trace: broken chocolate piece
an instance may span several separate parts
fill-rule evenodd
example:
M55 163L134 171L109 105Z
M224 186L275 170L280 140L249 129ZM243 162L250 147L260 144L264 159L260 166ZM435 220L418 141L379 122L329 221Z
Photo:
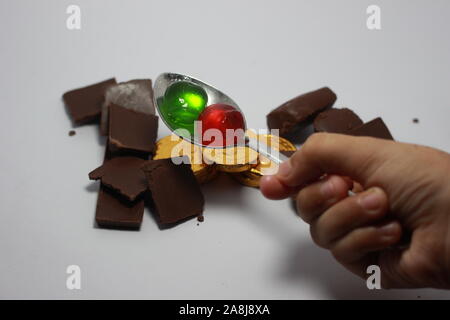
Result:
M278 151L287 157L289 158L297 151Z
M141 168L145 161L142 159L134 157L117 157L107 161L103 165L89 173L89 178L92 180L96 180L100 179L102 184L103 185L108 187L119 193L130 201L134 201L140 195L147 190L147 184L145 176Z
M109 143L110 151L113 152L128 151L140 153L152 153L155 151L158 126L158 117L154 115L144 113L128 109L112 104L109 108Z
M77 125L88 123L99 119L101 112L102 104L104 100L104 94L107 87L116 83L116 79L112 78L107 80L88 86L67 92L62 96L70 115L74 123Z
M339 133L344 134L353 129L363 124L363 121L351 110L347 108L341 109L330 109L325 111L318 114L313 123L314 129L316 132L320 132Z
M102 107L101 122L100 126L102 135L108 135L108 111L109 105L114 104L129 109L149 114L155 114L155 108L153 100L153 94L152 81L149 79L138 79L120 83L108 87L105 92L105 99Z
M301 95L285 103L279 107L271 111L267 116L268 129L280 129L279 135L284 137L294 132L299 125L312 119L317 114L333 105L337 98L336 94L332 90L326 87Z
M95 218L98 225L102 227L125 228L139 228L142 221L144 209L144 200L142 199L132 202L127 201L116 194L104 186L100 186L97 203L96 214Z
M144 199L141 197L134 201L130 201L125 197L104 185L100 184L100 188L97 202L96 217L96 221L99 226L111 228L137 228L141 225L144 209ZM112 153L111 153L107 144L105 149L104 162L105 163L114 158Z
M357 136L365 136L379 138L383 139L394 140L389 130L381 118L378 117L373 120L353 129L347 133L350 135Z
M199 185L192 171L187 157L177 157L179 158L154 160L147 161L142 168L146 175L149 189L151 193L156 210L162 224L172 224L190 217L202 215L204 207L204 198Z
M69 136L73 136L76 135L76 131L74 130L70 130L68 134Z

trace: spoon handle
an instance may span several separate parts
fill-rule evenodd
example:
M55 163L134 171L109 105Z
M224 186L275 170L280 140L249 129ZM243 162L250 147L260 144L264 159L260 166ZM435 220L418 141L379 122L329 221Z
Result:
M285 155L274 149L269 146L256 138L251 137L247 136L247 144L249 148L251 148L277 164L280 164L288 159Z

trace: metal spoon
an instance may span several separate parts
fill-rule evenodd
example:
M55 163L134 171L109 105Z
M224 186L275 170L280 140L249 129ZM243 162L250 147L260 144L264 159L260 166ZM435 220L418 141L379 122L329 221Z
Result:
M176 133L176 128L171 127L170 122L165 119L163 114L161 111L161 106L166 89L173 83L179 81L187 81L202 87L206 92L208 96L208 105L219 103L226 104L235 107L243 116L245 125L246 124L245 115L234 100L233 100L227 95L214 87L204 82L190 76L173 73L161 73L156 79L154 85L154 100L160 117L170 130L188 142L207 148L214 148L206 145L203 145L201 141L197 141L192 137L189 139ZM246 145L269 159L277 164L287 160L286 156L274 150L269 146L253 137L246 135ZM244 129L245 132L246 127Z

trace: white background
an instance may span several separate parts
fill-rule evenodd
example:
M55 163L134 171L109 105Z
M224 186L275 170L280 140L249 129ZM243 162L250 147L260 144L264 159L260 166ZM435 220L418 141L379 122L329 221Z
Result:
M362 0L258 1L227 0L153 1L14 1L0 0L0 146L0 298L268 298L272 299L339 298L450 298L450 291L422 290L368 291L363 281L353 276L336 263L328 253L312 244L307 227L294 213L288 201L275 202L264 199L257 189L241 187L225 176L204 187L206 200L205 221L198 226L195 219L171 229L160 230L150 213L146 211L140 232L95 229L94 218L98 184L88 180L88 173L102 163L104 148L96 126L79 127L74 138L67 135L72 126L60 98L65 91L115 76L119 82L135 78L154 78L161 72L169 71L190 74L217 86L234 98L246 113L248 125L254 129L265 128L265 115L276 106L301 93L327 85L338 94L337 106L352 107L366 122L381 115L397 140L430 145L450 152L449 104L450 89L449 1L372 1L382 8L382 31L369 31L366 27L366 8L371 2ZM66 30L66 9L69 4L79 4L82 14L82 30ZM78 264L82 271L82 290L66 290L66 266ZM160 138L169 132L161 123ZM414 117L421 119L419 124L411 123Z

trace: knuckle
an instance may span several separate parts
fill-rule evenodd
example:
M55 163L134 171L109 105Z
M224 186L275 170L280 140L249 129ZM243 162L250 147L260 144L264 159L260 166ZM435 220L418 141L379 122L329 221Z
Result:
M308 155L312 155L312 153L317 151L320 147L324 145L324 143L327 138L328 134L324 133L315 133L308 137L308 138L303 145L300 150L302 150L303 155L308 156Z

